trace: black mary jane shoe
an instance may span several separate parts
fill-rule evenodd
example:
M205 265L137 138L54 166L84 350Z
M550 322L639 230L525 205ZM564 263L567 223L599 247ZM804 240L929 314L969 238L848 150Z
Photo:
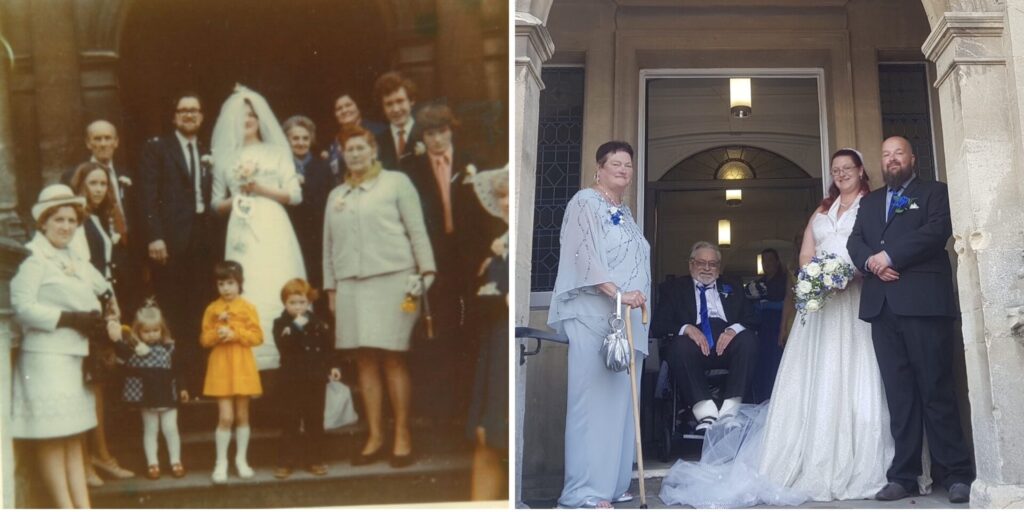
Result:
M414 456L412 452L402 455L391 454L389 462L390 467L395 468L400 468L409 466L413 464L414 460Z
M384 446L383 444L376 450L368 454L358 453L353 456L351 462L351 466L359 466L368 465L382 459L385 454Z

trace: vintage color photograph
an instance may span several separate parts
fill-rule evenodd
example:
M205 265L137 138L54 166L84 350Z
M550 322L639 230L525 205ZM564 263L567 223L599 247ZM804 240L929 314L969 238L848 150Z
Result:
M1019 3L983 0L526 0L516 2L515 145L516 218L514 320L517 343L515 378L515 506L545 508L1013 508L1022 504L1024 461L1020 455L1024 319L1021 253L1024 243L1021 47Z
M468 502L508 506L509 80L509 5L500 0L85 0L7 0L0 7L0 372L2 503L5 508L217 508L342 506Z

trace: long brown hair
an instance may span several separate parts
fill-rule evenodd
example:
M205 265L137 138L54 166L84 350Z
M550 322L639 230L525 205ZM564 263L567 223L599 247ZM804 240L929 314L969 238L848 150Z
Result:
M71 181L71 188L76 194L87 198L86 207L87 212L109 220L115 232L121 236L121 243L127 243L127 228L123 213L116 205L116 200L114 194L114 184L110 183L110 176L105 166L95 162L87 162L78 166L73 174ZM108 186L106 195L99 205L94 207L88 200L88 194L86 188L86 176L97 170L102 171L108 180Z
M857 167L863 169L863 161L859 152L853 149L847 148L842 148L833 153L830 160L830 164L837 158L841 156L847 156L851 158ZM828 211L840 194L838 187L834 181L830 186L828 196L823 199L820 206L824 211ZM866 169L862 174L860 182L860 194L866 194L871 191L868 176Z

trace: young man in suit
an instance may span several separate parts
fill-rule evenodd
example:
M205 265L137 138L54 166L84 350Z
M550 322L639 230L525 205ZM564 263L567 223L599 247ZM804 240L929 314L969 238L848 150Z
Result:
M379 76L374 85L374 94L388 121L388 127L380 137L378 158L384 169L399 170L402 158L412 153L413 144L421 138L421 134L413 116L413 110L416 100L416 86L411 80L396 72L389 72Z
M890 137L882 143L883 177L887 186L874 191L863 198L847 247L853 262L866 274L862 292L859 318L871 323L873 343L882 377L891 418L891 428L895 443L895 454L887 476L889 483L876 495L876 499L887 501L905 498L917 487L916 478L921 474L922 432L927 434L929 450L934 461L946 470L944 483L952 503L968 502L974 472L963 436L953 384L952 364L953 342L953 322L959 313L954 293L951 267L945 246L952 233L947 185L921 180L913 171L915 157L910 143L902 137Z
M143 221L152 279L157 298L178 343L176 353L184 370L187 390L194 396L198 396L205 365L198 341L201 319L205 305L215 296L212 268L219 257L213 241L214 221L210 204L212 189L212 169L201 160L206 147L197 139L203 118L200 97L193 93L182 93L173 102L173 133L150 139L143 149L140 169Z
M471 308L475 304L477 273L492 249L489 244L505 230L503 223L487 213L476 196L472 183L466 180L471 176L473 159L463 148L456 146L453 132L460 124L446 105L432 104L421 108L415 117L421 138L410 142L411 152L399 165L410 177L420 197L426 225L438 269L436 282L427 293L434 320L436 344L450 346L452 350L434 350L427 357L438 357L437 365L430 365L447 378L432 379L445 388L436 393L449 398L443 406L431 407L433 411L440 414L465 413L468 409L472 378L475 366L477 326Z
M652 336L668 338L664 346L663 359L667 361L677 389L681 391L685 402L691 405L694 416L698 420L697 431L707 430L716 420L732 415L741 404L756 363L757 338L751 328L756 320L753 309L747 303L742 288L719 280L721 269L721 254L717 246L701 240L692 247L689 263L690 275L663 284L660 288L660 295L652 326ZM720 410L714 401L704 372L711 369L729 369L723 396L724 401Z

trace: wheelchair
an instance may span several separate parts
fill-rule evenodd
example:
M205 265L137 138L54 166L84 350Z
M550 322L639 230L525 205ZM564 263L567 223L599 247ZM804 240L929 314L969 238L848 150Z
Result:
M684 403L681 393L677 391L668 368L668 363L660 359L660 354L673 337L666 338L651 338L650 353L645 363L645 379L650 375L653 382L644 387L649 405L646 417L650 422L647 429L645 438L650 440L647 446L660 461L669 463L675 450L687 442L703 443L703 433L696 431L697 421L692 414L690 405ZM720 408L723 400L722 394L729 371L725 369L712 369L705 372L710 386L713 399Z

